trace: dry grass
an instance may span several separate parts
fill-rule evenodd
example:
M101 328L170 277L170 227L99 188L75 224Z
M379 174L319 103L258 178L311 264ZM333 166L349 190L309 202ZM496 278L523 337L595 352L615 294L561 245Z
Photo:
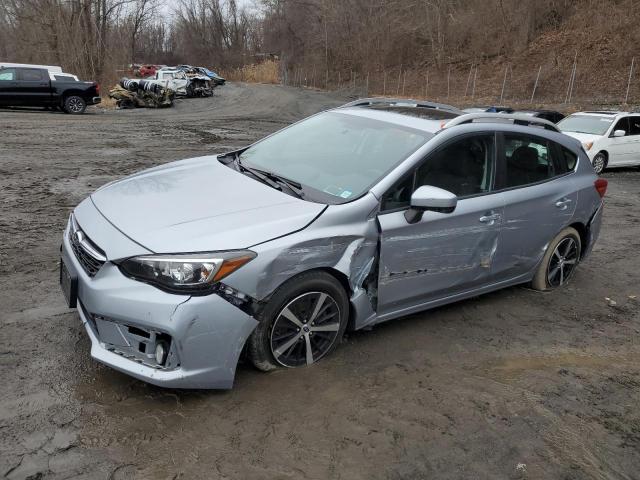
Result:
M276 84L280 83L280 75L279 77L280 66L278 61L270 60L260 63L246 65L240 68L221 71L221 75L227 79L233 81L238 81L252 83L259 83Z
M112 98L110 98L107 93L107 96L103 96L100 104L98 104L97 108L110 109L115 109L116 107L116 100Z

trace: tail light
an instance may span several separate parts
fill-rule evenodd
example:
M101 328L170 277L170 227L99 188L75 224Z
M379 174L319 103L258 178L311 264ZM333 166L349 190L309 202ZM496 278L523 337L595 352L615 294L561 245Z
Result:
M599 178L594 182L594 186L596 190L602 199L604 197L608 186L608 181L604 179L600 178Z
M99 97L100 93L100 86L97 82L95 85L97 94Z

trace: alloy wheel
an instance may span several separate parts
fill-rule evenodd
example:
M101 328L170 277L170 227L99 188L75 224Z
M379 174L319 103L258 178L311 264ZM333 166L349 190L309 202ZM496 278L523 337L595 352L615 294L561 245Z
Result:
M578 253L579 255L578 245L575 239L571 237L566 237L557 245L550 259L547 271L547 281L551 287L557 287L565 284L571 278L578 260Z
M600 174L604 169L605 163L605 159L604 155L600 154L597 154L593 161L593 166L596 173Z
M270 336L271 353L278 363L286 367L296 367L313 363L319 360L329 351L336 340L340 329L341 312L335 299L329 294L322 292L308 292L295 298L285 305L274 321Z
M82 111L83 107L82 102L80 99L76 98L71 98L68 102L68 109L74 113L78 113Z

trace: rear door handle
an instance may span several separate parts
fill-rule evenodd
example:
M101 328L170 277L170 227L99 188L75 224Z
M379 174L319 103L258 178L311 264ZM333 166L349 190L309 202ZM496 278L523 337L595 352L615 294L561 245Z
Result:
M565 210L572 201L571 199L567 198L563 198L555 203L555 206L560 209Z
M493 214L485 215L479 218L479 222L485 223L491 225L501 218L501 214L495 213Z

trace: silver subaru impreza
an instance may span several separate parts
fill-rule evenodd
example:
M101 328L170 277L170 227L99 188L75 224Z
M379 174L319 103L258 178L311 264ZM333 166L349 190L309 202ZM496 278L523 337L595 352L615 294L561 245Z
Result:
M444 105L406 101L367 99L315 115L245 148L222 155L194 158L160 166L103 186L73 210L63 237L59 280L69 307L76 307L91 341L91 355L97 360L131 376L160 386L186 388L231 388L240 354L244 353L260 370L311 365L335 349L347 329L356 330L416 312L512 285L528 283L537 290L550 290L565 284L591 250L599 234L606 181L598 178L580 144L543 120L513 116L480 119Z

